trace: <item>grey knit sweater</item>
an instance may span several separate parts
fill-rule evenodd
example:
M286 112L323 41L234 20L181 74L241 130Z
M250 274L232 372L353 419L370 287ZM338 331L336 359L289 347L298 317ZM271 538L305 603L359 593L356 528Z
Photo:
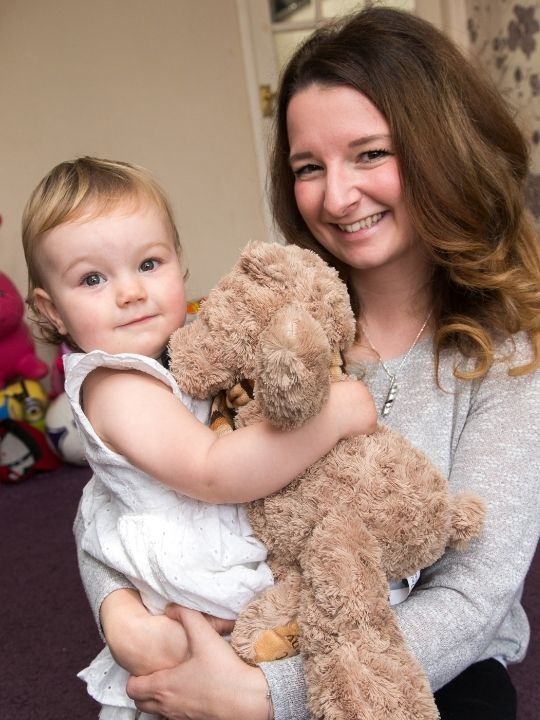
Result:
M497 656L512 664L524 659L529 639L529 626L520 602L523 582L536 548L540 530L540 371L520 377L508 377L506 361L497 362L482 381L457 381L453 375L454 365L462 359L454 353L443 354L440 371L440 389L435 382L431 340L425 340L414 349L397 376L399 391L386 422L423 450L448 478L451 490L474 489L487 503L486 529L465 553L450 551L435 565L422 571L421 580L407 601L395 607L400 626L412 651L429 677L433 691L441 687L475 661ZM268 679L277 720L308 720L301 656L293 659L260 665ZM79 551L80 571L96 620L102 600L115 589L129 586L129 582ZM379 364L366 365L364 378L378 407L382 407L390 382ZM523 334L513 338L518 352L512 364L522 364L529 356L529 348ZM391 372L398 370L402 357L385 362ZM75 519L76 538L80 533L80 518ZM510 341L499 350L502 357L510 346Z

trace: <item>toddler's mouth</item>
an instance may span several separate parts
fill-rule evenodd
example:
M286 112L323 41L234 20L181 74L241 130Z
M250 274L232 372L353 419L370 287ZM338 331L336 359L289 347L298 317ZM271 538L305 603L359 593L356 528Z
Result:
M134 319L122 324L121 327L125 327L133 325L140 324L155 317L156 316L150 315L146 315L148 316L144 316L137 318Z

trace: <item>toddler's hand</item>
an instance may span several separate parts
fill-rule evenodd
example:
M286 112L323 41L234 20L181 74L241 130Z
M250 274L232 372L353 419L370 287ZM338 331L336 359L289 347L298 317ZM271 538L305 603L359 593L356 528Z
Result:
M377 424L377 410L370 392L361 381L350 379L339 382L331 383L329 402L332 404L341 437L348 437L359 434L370 434L376 430Z

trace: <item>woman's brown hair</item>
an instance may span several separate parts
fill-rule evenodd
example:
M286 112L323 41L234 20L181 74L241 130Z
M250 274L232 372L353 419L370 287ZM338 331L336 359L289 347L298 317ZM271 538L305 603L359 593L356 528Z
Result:
M389 125L400 170L405 201L414 227L433 264L433 292L438 329L435 336L437 366L442 348L457 347L465 356L476 359L476 369L465 377L482 377L493 362L495 342L521 330L528 332L535 353L532 363L512 370L513 375L527 372L540 364L540 262L539 239L523 197L530 159L526 142L499 93L441 32L428 23L404 11L380 7L371 7L318 29L297 50L285 68L280 85L270 168L270 196L275 219L288 242L315 250L347 279L347 268L330 255L310 233L297 208L294 193L294 177L289 164L290 149L287 132L287 107L294 94L314 84L352 87L366 96L383 114Z

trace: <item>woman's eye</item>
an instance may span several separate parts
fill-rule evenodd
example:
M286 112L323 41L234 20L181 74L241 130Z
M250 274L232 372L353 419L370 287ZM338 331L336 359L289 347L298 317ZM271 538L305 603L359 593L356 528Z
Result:
M359 155L359 159L363 162L369 163L373 163L378 161L391 154L388 150L377 149L363 152Z
M153 270L158 267L159 263L160 262L154 259L148 259L144 261L143 261L140 266L140 271L145 272Z
M83 277L81 284L90 287L96 286L100 284L102 280L101 274L97 273L91 273Z
M296 169L293 169L293 173L297 178L309 175L320 170L320 166L313 164L307 164Z

